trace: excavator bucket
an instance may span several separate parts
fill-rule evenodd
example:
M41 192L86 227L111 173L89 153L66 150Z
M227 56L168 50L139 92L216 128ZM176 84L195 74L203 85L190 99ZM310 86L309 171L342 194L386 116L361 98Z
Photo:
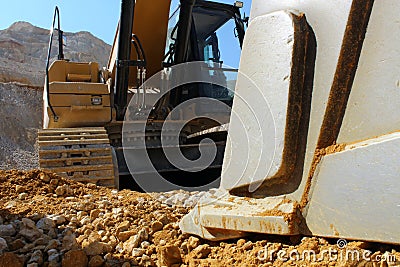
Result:
M200 201L197 205L179 224L183 232L191 233L213 241L239 237L250 232L284 235L310 235L400 244L400 130L400 83L398 75L400 71L400 52L398 46L400 35L398 20L399 1L347 0L322 1L310 0L254 0L252 4L252 17L245 37L237 82L220 187L216 194Z

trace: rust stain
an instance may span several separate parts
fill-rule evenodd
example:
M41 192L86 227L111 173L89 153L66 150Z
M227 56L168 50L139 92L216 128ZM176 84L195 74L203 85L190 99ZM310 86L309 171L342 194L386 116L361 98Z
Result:
M300 205L301 209L305 208L308 203L310 189L311 187L311 182L314 175L317 167L318 165L321 161L324 156L327 155L344 151L345 147L346 149L346 144L335 144L326 148L316 149L313 160L310 170L309 174L305 187L304 193L301 200Z
M301 202L301 208L305 208L308 202L311 185L311 181L314 175L317 166L323 156L330 152L339 152L335 149L341 149L336 143L344 117L347 104L354 80L358 65L368 25L374 2L374 0L354 0L351 7L344 35L341 49L336 70L330 92L324 118L322 124L316 150L314 154L313 162L308 177L304 193Z
M262 212L255 214L255 216L261 216L270 217L274 216L278 217L282 217L285 222L287 223L289 231L289 233L293 233L297 232L298 228L298 227L302 222L303 219L300 210L301 206L300 205L297 201L292 201L289 199L285 198L271 210L266 210ZM293 211L289 213L286 213L280 210L279 209L280 205L287 204L292 202L293 206ZM278 226L274 227L272 232L270 233L282 233L283 231L282 227L279 224ZM267 225L268 229L272 229L272 225Z
M330 228L334 233L335 236L339 237L340 235L340 234L336 229L333 224L330 224Z

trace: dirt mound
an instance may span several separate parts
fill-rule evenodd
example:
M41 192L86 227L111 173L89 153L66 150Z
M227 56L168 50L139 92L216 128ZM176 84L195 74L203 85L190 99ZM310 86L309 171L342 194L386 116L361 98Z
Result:
M400 254L398 248L385 245L360 242L351 242L341 249L336 244L336 240L303 237L288 238L260 235L227 242L209 242L181 233L178 226L179 219L187 213L188 209L165 204L145 194L125 190L121 191L98 187L92 184L85 185L50 174L39 171L0 171L0 266L6 266L10 261L16 266L145 266L306 266L389 266L400 264ZM345 251L351 251L347 257Z

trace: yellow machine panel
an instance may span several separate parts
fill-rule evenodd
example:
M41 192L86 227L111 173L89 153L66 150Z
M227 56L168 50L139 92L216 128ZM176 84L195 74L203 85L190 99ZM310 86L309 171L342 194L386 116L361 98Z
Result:
M44 100L45 108L45 116L44 120L46 128L71 127L94 126L102 126L111 120L111 106L109 86L107 84L99 83L99 75L98 64L93 62L85 63L68 62L63 60L57 60L51 66L49 70L49 103ZM54 116L51 110L50 105L51 105L58 119L54 121Z
M139 39L147 56L147 65L146 69L148 78L160 71L162 68L161 63L163 60L165 50L166 40L168 29L168 23L170 6L171 0L152 0L151 2L144 0L137 0L135 6L133 28L132 33L136 35ZM117 33L115 37L108 66L108 69L115 75L115 60L117 56L118 46L118 33L119 29L117 29ZM136 68L131 67L130 73L131 73L129 81L129 87L132 87L136 85ZM131 52L131 59L136 59L136 52L133 46Z

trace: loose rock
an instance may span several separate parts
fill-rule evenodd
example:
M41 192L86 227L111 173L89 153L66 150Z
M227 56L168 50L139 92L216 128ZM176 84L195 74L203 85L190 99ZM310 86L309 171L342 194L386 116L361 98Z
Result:
M6 240L0 237L0 253L1 253L8 248L8 246Z
M11 236L13 236L16 232L15 228L10 224L6 224L8 225L0 225L0 237Z
M104 260L101 256L97 255L94 256L90 259L89 264L88 266L91 267L99 267L103 265L104 261Z
M62 259L62 267L86 267L88 264L88 259L85 252L82 250L72 250L65 253Z
M0 255L0 267L11 267L9 266L16 267L23 267L23 263L21 259L15 254L10 252L7 252Z
M205 244L201 245L196 248L191 252L191 256L194 258L198 259L202 259L208 256L209 253L210 255L211 250L209 245L208 244Z
M163 246L159 248L158 255L158 265L161 266L167 266L169 267L175 264L180 264L182 261L181 255L178 247L176 246L166 245L168 246Z

